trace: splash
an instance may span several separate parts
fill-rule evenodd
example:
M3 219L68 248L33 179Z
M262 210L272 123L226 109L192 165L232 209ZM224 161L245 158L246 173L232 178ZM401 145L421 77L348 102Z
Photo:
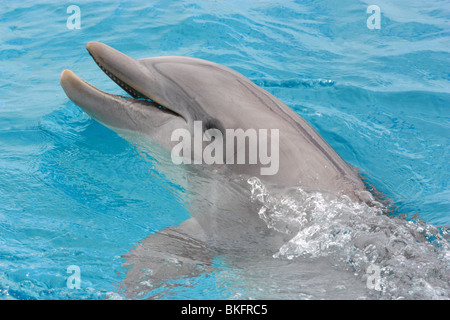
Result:
M450 279L449 265L450 254L447 231L426 223L418 218L410 218L388 215L378 206L373 207L353 202L347 197L339 197L318 192L307 192L297 187L281 192L270 190L257 178L251 178L247 181L251 186L251 200L261 206L258 213L261 219L265 221L268 227L293 236L290 240L282 245L273 258L290 260L303 259L318 259L326 257L341 268L346 269L367 284L368 293L366 298L389 299L449 299Z

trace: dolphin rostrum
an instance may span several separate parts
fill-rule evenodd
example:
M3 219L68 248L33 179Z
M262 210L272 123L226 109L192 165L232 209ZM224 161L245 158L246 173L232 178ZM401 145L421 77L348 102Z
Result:
M216 63L191 57L173 56L154 57L136 60L102 43L92 41L85 46L99 67L114 81L132 97L126 97L103 92L84 81L69 70L64 70L60 76L61 85L69 98L91 116L111 129L138 132L170 151L176 144L171 138L175 129L184 129L194 135L195 123L202 122L202 130L215 129L224 133L227 129L244 130L277 129L279 133L278 141L279 167L275 175L260 175L261 164L222 164L218 169L238 176L257 177L270 184L280 186L300 186L303 190L323 192L339 196L346 196L355 201L368 203L372 199L360 177L304 119L278 99L236 71ZM137 265L147 259L154 264L165 265L161 262L170 256L184 259L184 271L170 271L165 266L153 271L153 276L160 280L171 278L177 272L192 273L195 265L207 265L214 253L210 250L211 234L220 234L223 229L210 222L206 228L203 221L213 218L204 213L193 217L178 227L167 228L148 238L134 252L135 259L132 264ZM249 229L260 230L264 224L255 214L245 213L243 218L253 222L240 224L230 237L236 244L237 230L249 235ZM220 206L233 208L225 212L240 211L244 201L231 187L228 197L222 198ZM247 242L266 242L263 233L255 231L256 236ZM211 194L211 188L205 187L204 191ZM274 240L274 248L280 243ZM148 254L143 259L145 250Z

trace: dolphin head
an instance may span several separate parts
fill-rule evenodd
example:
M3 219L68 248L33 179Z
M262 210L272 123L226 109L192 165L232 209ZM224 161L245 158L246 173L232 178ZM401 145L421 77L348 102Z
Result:
M142 133L161 146L171 151L178 142L172 141L172 133L177 129L183 129L193 136L196 131L196 124L200 123L202 133L210 129L216 129L226 137L225 130L268 130L267 145L273 150L266 150L268 154L277 152L279 161L276 173L262 177L268 182L292 186L300 185L309 190L318 190L347 195L354 199L356 193L365 188L360 178L304 119L271 94L264 90L236 71L216 63L192 57L170 56L134 59L104 44L97 42L89 42L86 47L88 51L100 68L115 82L131 96L127 97L106 93L85 82L69 70L64 70L60 78L61 84L68 97L90 115L100 122L114 129L123 129ZM261 163L251 164L247 162L243 165L236 164L226 165L235 173L261 177ZM271 130L278 130L276 151L270 142L275 140ZM239 147L235 147L233 153L237 153ZM224 158L230 157L227 153ZM246 155L248 160L248 149Z
M85 82L69 70L64 70L60 78L61 84L68 97L96 120L114 129L123 129L143 133L165 148L170 150L176 143L170 138L175 129L186 129L193 135L196 122L201 124L202 134L211 128L222 132L225 140L225 130L271 129L280 127L273 111L263 106L270 95L239 73L222 65L201 59L179 56L170 56L135 59L102 43L90 42L86 47L89 53L100 68L107 75L132 97L127 97L106 93ZM252 170L257 172L257 166L246 166ZM235 169L241 170L245 167L234 166Z

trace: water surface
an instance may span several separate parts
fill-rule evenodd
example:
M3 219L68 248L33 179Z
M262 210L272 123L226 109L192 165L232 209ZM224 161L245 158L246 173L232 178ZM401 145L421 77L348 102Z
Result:
M6 1L0 8L0 224L0 298L5 299L88 299L119 298L118 285L125 276L122 256L147 236L169 226L177 225L190 216L184 202L185 189L167 179L151 157L87 116L66 97L59 84L59 73L68 67L101 90L121 94L121 90L99 70L84 48L88 41L101 41L135 58L165 55L186 55L210 60L235 69L276 96L308 121L347 162L360 169L369 183L391 200L393 215L407 217L396 220L342 201L322 200L319 195L304 195L300 189L283 195L272 194L256 181L247 186L254 194L248 200L261 208L260 217L270 226L288 228L294 237L270 257L215 257L216 271L204 274L165 292L160 298L224 299L273 297L298 299L311 298L449 298L448 245L445 226L450 225L449 205L450 53L450 7L447 2L376 1L381 10L381 30L367 29L367 7L373 3L358 1L188 1L77 1L81 11L81 30L69 30L66 25L68 4L51 1ZM382 268L384 290L367 289L367 269L372 264ZM80 289L68 289L66 282L69 265L80 266L82 280ZM368 219L354 218L363 213ZM379 239L371 244L367 238Z

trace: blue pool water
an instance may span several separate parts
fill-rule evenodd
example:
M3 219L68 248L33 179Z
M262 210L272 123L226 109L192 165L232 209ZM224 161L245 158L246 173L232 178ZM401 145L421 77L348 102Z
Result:
M308 121L346 161L360 169L371 185L391 199L396 213L418 218L445 231L450 224L449 158L450 118L450 5L444 1L339 1L224 1L220 0L186 1L78 1L71 3L52 1L7 1L0 8L0 299L89 299L120 298L116 288L125 274L122 256L148 235L169 226L177 225L190 216L182 201L183 188L172 183L135 147L85 114L67 98L59 84L59 74L68 67L101 90L122 94L120 89L99 70L85 49L88 41L101 41L135 58L166 55L183 55L207 59L235 69L280 99ZM254 290L247 294L245 285L235 284L246 275L223 265L218 256L216 263L222 271L197 277L188 285L161 298L224 299L258 297ZM66 25L69 4L77 4L81 10L81 29L68 29ZM375 4L381 8L381 28L372 30L367 27L367 6ZM82 280L80 290L67 287L67 268L72 265L80 266ZM448 298L450 294L444 284L439 296ZM289 298L316 298L297 294ZM287 289L282 281L275 290Z

